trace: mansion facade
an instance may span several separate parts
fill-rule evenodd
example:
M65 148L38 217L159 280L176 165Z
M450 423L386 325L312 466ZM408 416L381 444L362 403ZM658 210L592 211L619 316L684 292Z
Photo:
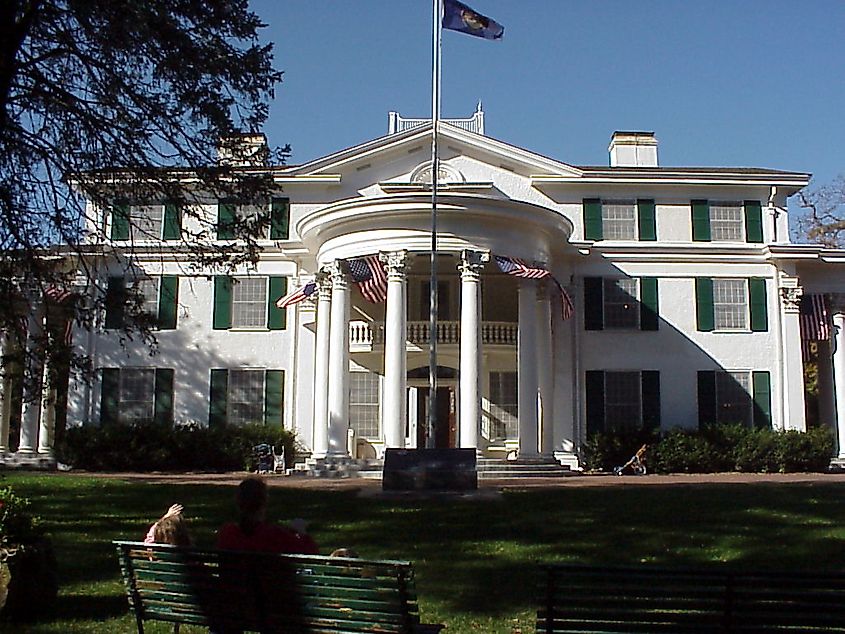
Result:
M67 424L147 423L217 425L268 424L291 429L312 458L381 457L387 447L475 447L480 455L530 459L551 458L578 469L580 448L591 433L611 430L690 428L720 422L802 430L811 422L832 427L842 456L845 445L845 252L790 242L787 199L809 184L809 174L757 168L662 167L652 132L615 132L610 142L608 166L575 166L485 136L480 109L472 119L440 122L436 257L431 258L431 121L390 116L390 134L298 166L266 166L277 190L258 206L272 218L258 261L227 271L197 269L175 245L185 228L178 207L156 199L131 201L123 212L103 211L97 233L108 236L115 252L131 246L132 275L116 258L101 271L103 287L137 289L156 324L157 354L151 356L145 343L121 340L121 307L110 305L99 324L73 331L73 348L93 359L96 381L69 376ZM830 310L832 341L818 341L818 404L808 409L805 400L800 311L802 296L823 295ZM7 411L1 444L23 454L50 455L55 402L46 397L41 402L23 403L18 443L10 443ZM437 268L437 394L429 397L429 321L432 260ZM203 212L220 223L219 240L226 241L225 220L256 209L221 199L201 204ZM367 259L373 279L383 274L384 301L372 301L354 266ZM538 279L507 274L496 261L514 259L550 273ZM276 300L312 283L304 300L279 309ZM434 402L435 438L427 438L428 405ZM561 309L561 292L571 297L572 310ZM242 143L265 144L262 135L251 135ZM28 327L43 328L43 317L34 315Z

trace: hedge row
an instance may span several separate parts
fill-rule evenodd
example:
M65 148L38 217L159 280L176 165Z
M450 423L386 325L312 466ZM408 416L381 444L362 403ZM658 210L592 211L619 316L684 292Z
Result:
M593 435L586 444L584 454L587 469L607 471L626 463L642 444L648 444L647 462L649 473L705 473L735 471L760 473L817 472L827 470L834 451L834 438L827 428L813 428L805 432L750 428L739 425L713 425L695 431L675 429L659 434L652 432L602 433Z
M67 429L56 449L57 460L76 468L96 471L217 471L254 470L252 450L254 446L265 442L275 447L278 454L284 446L288 466L292 466L295 453L295 437L290 431L258 425L236 427L210 428L194 425L172 427L153 424L132 425L112 424L102 427L87 425Z

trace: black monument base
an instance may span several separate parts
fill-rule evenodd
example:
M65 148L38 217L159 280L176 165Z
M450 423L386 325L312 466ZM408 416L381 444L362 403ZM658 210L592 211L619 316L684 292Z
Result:
M411 491L415 490L458 491L477 490L476 449L450 449L387 449L385 453L383 473L383 491Z

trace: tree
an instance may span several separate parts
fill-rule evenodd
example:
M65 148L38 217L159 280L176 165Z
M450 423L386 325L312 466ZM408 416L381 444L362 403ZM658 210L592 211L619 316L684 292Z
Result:
M236 222L231 231L240 248L214 244L208 221L189 204L198 194L253 199L269 191L268 170L253 170L215 163L217 143L241 130L257 131L268 115L268 102L282 74L273 67L272 45L259 43L260 18L249 10L247 0L4 0L0 5L0 280L0 324L7 333L16 332L26 304L21 302L21 285L34 286L42 292L65 287L73 276L91 285L89 300L76 306L76 319L90 323L105 300L104 291L95 285L96 269L109 256L97 217L114 205L116 198L174 201L186 216L195 215L194 229L182 235L179 247L189 252L192 262L227 262L256 258L256 236L268 219L259 216ZM283 162L287 148L277 151L275 159ZM150 336L143 322L135 330ZM44 339L41 352L54 348Z
M845 176L840 176L831 183L808 191L803 191L799 194L801 206L806 210L805 214L799 218L798 225L801 232L809 240L829 247L838 248L845 246Z

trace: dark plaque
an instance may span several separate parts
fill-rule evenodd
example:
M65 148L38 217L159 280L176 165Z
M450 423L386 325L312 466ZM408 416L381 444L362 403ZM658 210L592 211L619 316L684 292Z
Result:
M432 490L437 491L464 491L477 489L476 450L471 448L463 449L449 448L433 449L387 449L385 453L383 473L383 490L390 491Z

